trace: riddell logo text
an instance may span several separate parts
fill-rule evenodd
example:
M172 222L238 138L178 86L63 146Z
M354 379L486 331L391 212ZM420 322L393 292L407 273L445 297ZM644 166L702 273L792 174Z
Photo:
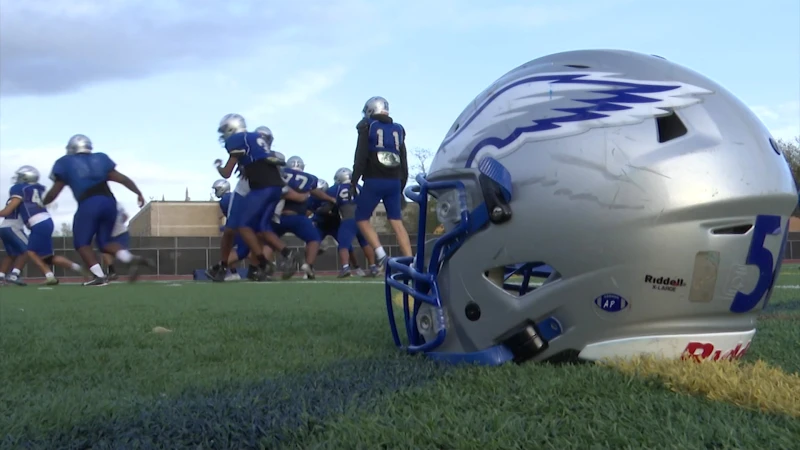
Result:
M660 277L655 277L651 275L646 275L644 280L646 284L647 283L652 284L652 289L656 290L667 291L675 292L677 288L686 286L684 279L680 278Z
M743 346L741 343L730 349L716 349L713 343L695 342L689 342L683 352L681 359L686 360L690 359L699 362L708 361L735 360L739 359L745 355L749 348L750 342Z

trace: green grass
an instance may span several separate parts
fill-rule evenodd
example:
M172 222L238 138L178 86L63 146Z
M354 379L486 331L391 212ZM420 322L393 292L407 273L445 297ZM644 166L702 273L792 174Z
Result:
M450 367L396 353L387 328L382 284L297 282L264 284L118 284L103 288L59 286L51 290L3 288L0 294L0 448L232 448L361 449L390 448L457 449L760 448L781 449L800 448L800 420L782 415L762 413L703 398L673 393L654 379L641 379L600 365L511 365L498 368ZM746 360L762 359L789 372L800 373L800 289L777 289ZM794 266L785 267L779 285L800 285L800 271ZM151 333L157 325L173 330L166 334Z

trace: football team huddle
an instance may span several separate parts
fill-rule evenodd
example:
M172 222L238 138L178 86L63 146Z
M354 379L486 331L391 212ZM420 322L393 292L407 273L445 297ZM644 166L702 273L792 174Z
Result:
M239 114L226 114L219 123L220 140L228 154L227 162L217 158L215 165L221 178L212 185L226 220L220 244L220 261L205 271L212 281L240 279L234 263L249 260L247 278L256 281L270 281L277 269L285 280L301 270L305 279L315 279L314 263L321 250L319 243L329 235L336 239L341 267L339 277L347 277L354 273L374 277L380 273L387 259L387 254L369 220L378 204L382 202L403 256L411 256L410 241L402 221L403 193L408 176L405 129L390 116L388 103L383 97L371 97L362 110L364 118L357 124L358 137L353 168L340 168L335 172L333 186L306 172L303 160L296 156L288 158L272 149L273 132L264 126L248 132L245 119ZM66 147L67 153L56 161L50 175L53 185L48 192L40 182L37 168L27 165L16 170L6 205L0 212L0 236L7 255L0 264L0 284L25 285L20 272L29 259L42 272L48 285L59 284L52 267L58 266L90 278L84 285L101 286L118 277L114 261L130 265L130 281L136 281L140 267L152 267L154 262L130 253L126 211L117 202L108 185L109 180L121 184L137 195L139 208L145 203L142 193L130 178L116 170L116 164L104 153L94 152L90 138L79 134L70 138ZM84 265L54 254L52 237L55 227L47 208L66 186L70 188L78 204L72 227L74 245ZM306 243L303 260L280 238L290 232ZM354 240L359 243L368 265L366 272L358 266L353 247ZM106 274L99 263L95 248L100 251L108 269ZM236 171L239 180L232 192L228 180ZM273 255L278 255L277 264L273 262Z
M216 160L215 165L221 178L211 185L226 219L220 245L220 261L206 270L206 275L213 281L237 280L241 278L235 267L236 262L248 259L247 278L256 281L270 281L277 269L284 280L290 278L300 270L305 279L315 279L314 263L321 250L320 242L331 235L337 242L341 279L355 274L375 277L380 273L387 258L386 252L369 220L378 204L383 202L388 220L397 238L403 256L411 256L410 241L402 221L403 193L408 176L408 169L404 128L390 117L388 101L381 97L371 97L362 110L364 118L357 124L358 137L353 168L342 167L335 172L333 186L306 171L302 157L294 156L287 159L279 152L272 150L274 135L268 127L262 126L250 132L243 117L237 114L228 114L222 118L218 131L228 154L228 161ZM287 233L293 234L305 243L305 251L301 259L281 238ZM361 246L368 266L366 272L359 267L353 248L354 240ZM232 191L228 180L235 170L240 178ZM277 264L273 262L273 255L278 255Z

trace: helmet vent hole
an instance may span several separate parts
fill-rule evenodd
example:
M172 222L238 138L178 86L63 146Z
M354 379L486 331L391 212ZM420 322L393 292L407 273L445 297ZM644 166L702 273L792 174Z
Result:
M494 285L502 289L510 295L518 297L524 295L558 279L562 278L557 270L544 262L527 262L496 267L489 270L484 273L485 279Z
M568 64L564 66L567 67L578 69L589 69L590 67L585 65L573 64Z
M680 118L674 111L670 111L667 115L656 118L657 131L658 135L658 143L664 143L673 140L687 134L688 130Z
M714 229L710 232L714 235L743 235L750 231L753 226L752 224L743 224L739 225L731 226L720 228Z

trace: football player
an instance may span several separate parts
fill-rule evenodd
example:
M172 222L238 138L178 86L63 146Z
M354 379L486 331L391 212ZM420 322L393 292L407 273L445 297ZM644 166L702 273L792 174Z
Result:
M111 235L111 241L120 244L125 249L130 249L130 237L126 223L129 217L121 203L117 203L117 216ZM103 253L103 259L107 267L108 279L110 281L117 280L118 276L114 262L113 254Z
M266 281L270 278L271 266L263 251L262 246L256 233L260 233L268 245L284 257L280 263L282 272L294 272L294 252L289 249L271 229L259 230L258 225L263 217L271 217L281 197L284 183L278 168L278 163L271 149L271 143L261 132L247 132L245 119L237 114L227 114L221 119L218 129L221 139L229 155L227 162L223 165L221 160L215 161L219 174L225 179L229 179L235 167L239 165L242 172L242 180L246 179L250 190L242 199L240 212L229 215L226 229L236 230L258 260L258 280ZM211 267L208 273L212 279L218 281L223 280L227 270L227 259L233 246L233 232L227 232L222 236L225 243L220 262ZM238 208L236 200L231 208Z
M52 271L52 266L57 265L81 274L81 266L62 256L54 255L52 236L55 228L51 216L44 206L42 200L46 188L38 183L40 176L38 170L31 166L26 165L19 168L15 173L15 183L10 190L10 200L6 206L0 213L2 217L12 214L14 210L18 211L19 216L30 230L28 238L27 255L45 276L47 285L55 285L59 283Z
M335 204L325 202L315 198L310 198L308 204L309 214L315 226L320 234L321 243L327 236L331 236L335 241L337 237L341 219L338 208ZM374 262L374 253L372 249L359 231L355 236L361 246L367 260ZM350 260L349 262L351 271L355 271L356 275L363 277L367 274L360 268L352 244L349 248ZM327 182L323 180L319 180L318 184L319 188L335 198L336 191L331 189ZM323 254L321 248L319 254Z
M312 221L306 214L308 207L308 196L302 201L298 201L287 198L284 202L278 223L271 226L279 237L289 232L305 242L305 261L301 268L307 279L315 279L315 273L313 267L320 248L320 236ZM286 167L283 171L284 180L290 192L304 194L322 201L333 202L333 198L319 188L317 177L304 171L305 167L304 161L298 156L292 156L287 160ZM284 274L284 279L288 279L291 275Z
M359 186L351 183L352 170L346 168L339 168L334 176L335 185L329 189L329 194L336 199L336 206L339 212L340 220L336 238L338 245L339 256L342 266L338 277L342 278L351 276L351 269L350 262L353 254L352 241L359 235L355 217L356 206L355 199L358 195ZM369 265L369 276L377 276L380 269L375 263L375 256L369 245L360 238L359 242L363 249Z
M77 134L70 138L66 147L67 153L55 162L50 177L55 182L42 201L44 206L52 203L66 186L70 187L78 204L73 223L73 238L74 246L95 278L83 284L87 286L103 286L109 283L91 247L92 241L95 237L98 245L105 253L114 254L116 259L133 267L150 267L154 265L151 261L132 254L118 243L111 241L111 235L117 216L117 203L108 185L108 180L121 184L136 195L139 207L143 206L145 202L144 197L134 182L128 177L116 170L116 164L104 153L93 153L92 141L84 135ZM135 281L136 276L131 276L130 281Z
M403 193L408 177L408 167L404 128L389 116L389 103L382 97L372 97L366 102L362 111L364 117L357 125L358 137L350 193L356 195L356 205L355 218L358 228L375 251L379 266L383 267L387 257L376 232L369 221L378 203L383 202L389 222L396 236L402 255L412 256L409 237L402 221ZM358 181L363 177L363 187L360 193L357 192Z
M230 274L225 276L224 281L240 280L241 276L239 275L235 266L236 262L245 260L249 255L252 256L248 246L237 233L234 238L234 249L230 253L227 262ZM231 209L232 203L237 196L241 202L242 198L241 194L230 193L230 185L227 180L221 179L214 182L212 186L215 195L219 200L219 205L221 213L226 219L226 226ZM258 273L258 260L253 257L249 260L248 278L252 280L256 280ZM225 225L220 230L225 232Z
M27 261L27 253L28 237L25 232L23 222L19 215L19 210L17 207L14 211L0 220L0 240L5 248L6 254L0 264L0 285L10 282L19 286L27 286L21 277L21 271ZM12 272L6 275L10 267ZM7 204L11 202L10 195Z

